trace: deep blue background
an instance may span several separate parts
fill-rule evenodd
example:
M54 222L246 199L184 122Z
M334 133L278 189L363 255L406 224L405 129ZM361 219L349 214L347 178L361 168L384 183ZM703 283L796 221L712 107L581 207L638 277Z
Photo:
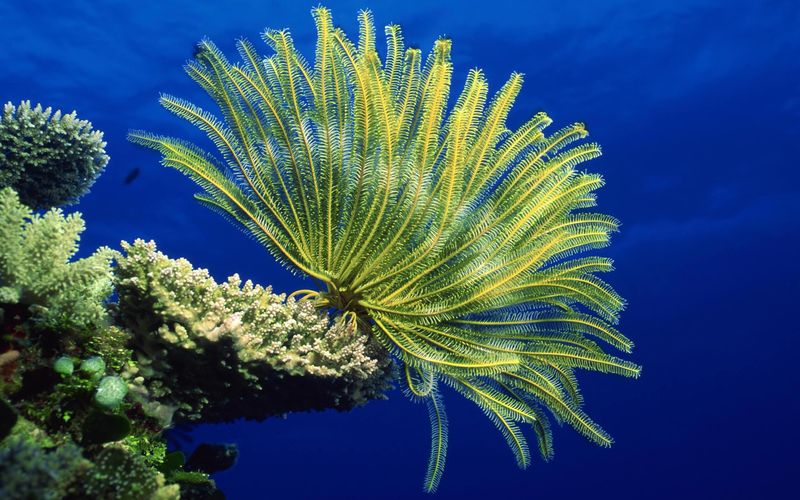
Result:
M582 376L589 411L618 441L610 450L595 447L567 428L556 430L556 461L519 472L501 437L479 411L453 394L446 394L452 427L449 459L438 499L513 496L520 498L781 498L794 495L792 475L798 474L798 355L800 203L800 8L797 1L573 1L441 3L409 0L389 2L328 2L336 21L355 37L357 9L371 7L378 25L401 23L408 43L427 49L440 33L453 37L456 89L472 66L482 67L496 90L514 69L527 76L510 124L517 125L537 110L546 110L558 125L584 120L606 154L585 167L603 173L609 183L600 193L600 209L623 220L623 230L609 250L619 269L609 279L630 302L621 327L637 344L633 358L645 367L638 382L593 373ZM0 101L30 99L67 110L75 109L105 132L112 163L78 207L88 222L81 252L139 237L156 240L163 251L209 269L219 280L235 272L286 292L301 287L299 280L277 266L259 245L192 200L194 186L179 173L157 166L157 155L126 143L126 130L136 128L186 136L192 128L158 107L160 90L201 102L201 91L180 70L197 40L208 35L233 57L237 36L257 41L264 27L290 27L298 46L310 55L313 50L312 2L46 1L2 0L0 4ZM326 413L291 415L286 419L196 429L195 440L238 441L242 454L237 467L216 477L230 498L419 498L430 438L425 410L395 393L347 414ZM122 181L133 167L141 168L140 178L127 187Z

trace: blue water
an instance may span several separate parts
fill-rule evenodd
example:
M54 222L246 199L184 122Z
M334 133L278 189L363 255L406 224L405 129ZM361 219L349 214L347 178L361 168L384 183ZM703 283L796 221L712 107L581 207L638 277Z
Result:
M636 1L444 2L361 2L329 2L335 21L355 37L357 9L371 7L377 24L401 23L408 43L427 49L441 33L454 38L455 82L462 82L469 67L481 66L496 89L513 69L526 73L526 82L510 122L516 126L538 109L548 112L558 126L583 120L606 154L584 167L604 174L608 185L600 191L600 209L623 220L623 230L606 254L615 258L618 270L608 278L631 303L620 326L638 344L632 358L645 367L639 381L597 374L582 374L588 412L617 439L612 449L597 448L566 427L555 432L556 460L519 471L504 441L480 411L454 394L446 394L451 423L449 460L437 498L782 498L793 496L798 464L800 401L798 380L800 195L800 5L795 1ZM235 272L286 292L303 284L278 266L257 243L193 201L194 185L182 175L157 165L158 155L125 142L128 129L135 128L186 136L192 129L157 106L159 91L200 101L201 91L180 70L197 40L206 35L234 57L234 40L243 35L257 42L264 27L290 27L297 45L309 55L313 50L312 3L249 1L218 2L178 1L139 2L1 0L0 5L0 101L28 99L79 113L105 132L111 159L108 169L78 207L89 224L81 243L84 252L136 238L155 239L164 252L208 268L219 279ZM238 442L242 454L236 467L215 477L229 498L422 498L421 485L428 454L429 430L424 407L411 404L397 391L350 413L297 414L284 420L205 427L193 431L193 441ZM142 174L128 186L122 181L137 166Z

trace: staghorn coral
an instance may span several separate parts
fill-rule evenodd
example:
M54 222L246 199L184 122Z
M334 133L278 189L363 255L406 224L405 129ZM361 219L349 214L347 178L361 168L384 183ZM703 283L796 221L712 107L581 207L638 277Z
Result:
M51 108L42 109L40 103L33 109L28 101L23 101L16 107L10 103L5 104L0 121L0 187L13 187L18 193L23 203L35 209L45 209L73 202L86 193L108 162L109 158L105 153L102 132L92 130L91 122L78 119L75 112L63 115L60 110L53 113Z
M320 308L338 308L349 321L372 327L372 337L393 353L405 371L404 381L410 394L428 403L433 429L432 449L425 489L435 491L442 473L446 448L446 417L437 386L442 381L476 404L501 431L521 468L530 465L530 451L519 425L530 425L545 461L553 456L548 411L599 445L610 446L612 438L584 412L575 372L581 369L638 377L640 366L606 353L597 340L628 353L634 344L614 328L625 301L597 275L612 270L610 259L575 255L606 246L619 223L614 218L584 210L595 205L595 191L603 185L602 177L576 168L601 154L598 144L582 141L588 134L580 123L546 134L551 119L541 112L513 131L506 121L524 79L516 72L489 101L487 79L480 70L471 70L453 108L448 110L452 75L451 40L439 39L424 64L420 49L406 47L399 26L386 26L386 60L379 58L371 13L361 11L359 41L354 43L334 24L327 8L313 9L318 35L315 59L309 64L295 47L288 30L267 30L262 37L274 53L264 58L247 39L237 44L242 61L232 64L211 41L202 41L186 70L220 108L224 121L182 99L162 94L161 105L204 131L221 152L217 157L186 141L134 131L130 140L163 153L162 163L185 173L204 190L196 199L250 231L280 262L325 284L325 290L304 292Z
M331 325L327 317L316 312L310 303L289 300L249 281L242 283L236 274L219 286L204 269L194 269L186 259L173 260L158 252L154 243L137 240L132 244L122 242L124 253L118 260L115 281L119 302L119 320L132 332L137 364L125 375L135 384L131 391L147 397L143 404L151 411L165 411L168 406L176 407L176 420L211 422L226 421L241 417L258 420L286 412L331 408L345 410L380 396L386 387L392 369L381 348L370 344L366 335L341 321Z
M105 301L112 291L111 261L115 253L107 248L101 248L89 257L71 261L78 248L79 235L84 229L84 223L79 213L64 216L60 209L54 209L42 215L35 214L21 203L15 191L9 188L0 189L0 305L5 313L10 314L19 305L38 327L61 332L90 332L102 327L107 319Z

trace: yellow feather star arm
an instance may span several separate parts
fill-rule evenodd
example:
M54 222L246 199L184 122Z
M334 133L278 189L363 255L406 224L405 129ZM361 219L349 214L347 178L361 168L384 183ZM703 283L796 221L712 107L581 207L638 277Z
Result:
M521 468L532 462L524 431L532 427L541 456L548 461L553 455L550 417L568 423L587 438L606 447L612 438L586 414L576 372L587 370L638 378L641 367L606 352L608 345L628 354L634 346L616 327L626 303L599 274L613 270L610 259L579 254L605 247L620 224L615 218L591 212L604 179L578 169L602 153L580 122L550 133L551 118L540 112L515 129L507 121L524 82L517 72L490 98L487 79L479 69L470 70L454 103L448 107L452 83L451 40L439 38L426 58L419 49L407 46L400 26L385 27L385 57L378 56L375 24L369 10L358 13L359 35L355 42L334 25L330 11L319 6L312 10L317 36L315 57L307 62L286 30L267 30L262 37L274 53L265 58L245 39L236 44L242 61L232 64L213 43L204 39L185 71L218 105L221 119L181 99L162 95L161 105L204 131L218 151L217 156L177 139L132 131L130 140L161 152L164 165L183 171L204 190L196 199L252 233L283 265L321 281L324 289L295 292L318 307L339 310L347 323L370 326L372 335L397 361L407 396L426 404L431 425L431 454L423 487L430 492L440 486L449 435L441 388L445 384L479 406L500 431Z

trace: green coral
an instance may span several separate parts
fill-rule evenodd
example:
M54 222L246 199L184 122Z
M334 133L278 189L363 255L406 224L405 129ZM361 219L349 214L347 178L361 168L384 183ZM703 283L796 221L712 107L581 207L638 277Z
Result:
M58 373L62 375L67 376L72 375L74 368L74 362L70 357L66 356L62 356L57 358L53 365L54 370Z
M133 434L128 436L119 443L132 454L141 457L147 465L161 468L164 463L167 456L167 447L166 443L162 437L143 434Z
M82 457L80 448L71 442L53 449L47 449L21 434L14 434L6 439L0 447L0 498L9 499L60 499L68 494L70 486L78 475L89 469L90 462Z
M41 105L32 108L29 101L23 101L16 107L10 103L5 104L0 121L0 187L12 187L19 192L24 204L38 209L54 207L73 202L86 193L108 162L102 132L92 130L92 124L88 121L78 119L75 112L64 114L59 111L52 112L51 108L42 109Z
M157 500L178 499L180 495L180 487L176 484L167 485L164 476L147 465L143 459L129 453L122 447L112 446L102 450L94 461L94 465L81 480L82 491L79 493L85 498L112 498L118 500L136 500L145 499Z
M106 367L105 361L99 356L92 356L82 361L80 367L81 372L85 373L93 378L102 376L105 373Z
M194 269L186 259L172 260L156 250L155 244L138 240L132 244L122 243L125 254L119 258L115 272L121 321L133 332L138 366L126 375L139 386L131 390L177 407L179 418L194 421L223 421L241 417L259 419L286 412L328 408L347 409L380 396L386 387L391 370L384 351L369 342L368 336L361 331L353 331L343 320L332 324L326 315L318 313L310 303L289 300L249 281L243 283L236 274L219 286L204 269Z
M29 305L35 321L42 327L56 330L87 331L102 325L107 317L104 301L112 293L111 261L115 253L107 248L101 248L87 258L71 261L78 249L79 236L86 227L79 213L64 215L60 209L53 209L43 215L36 214L22 204L15 191L6 187L0 190L0 304L18 304Z
M95 401L101 406L108 409L113 409L119 406L125 397L128 391L127 383L120 376L106 376L101 379L95 393Z

